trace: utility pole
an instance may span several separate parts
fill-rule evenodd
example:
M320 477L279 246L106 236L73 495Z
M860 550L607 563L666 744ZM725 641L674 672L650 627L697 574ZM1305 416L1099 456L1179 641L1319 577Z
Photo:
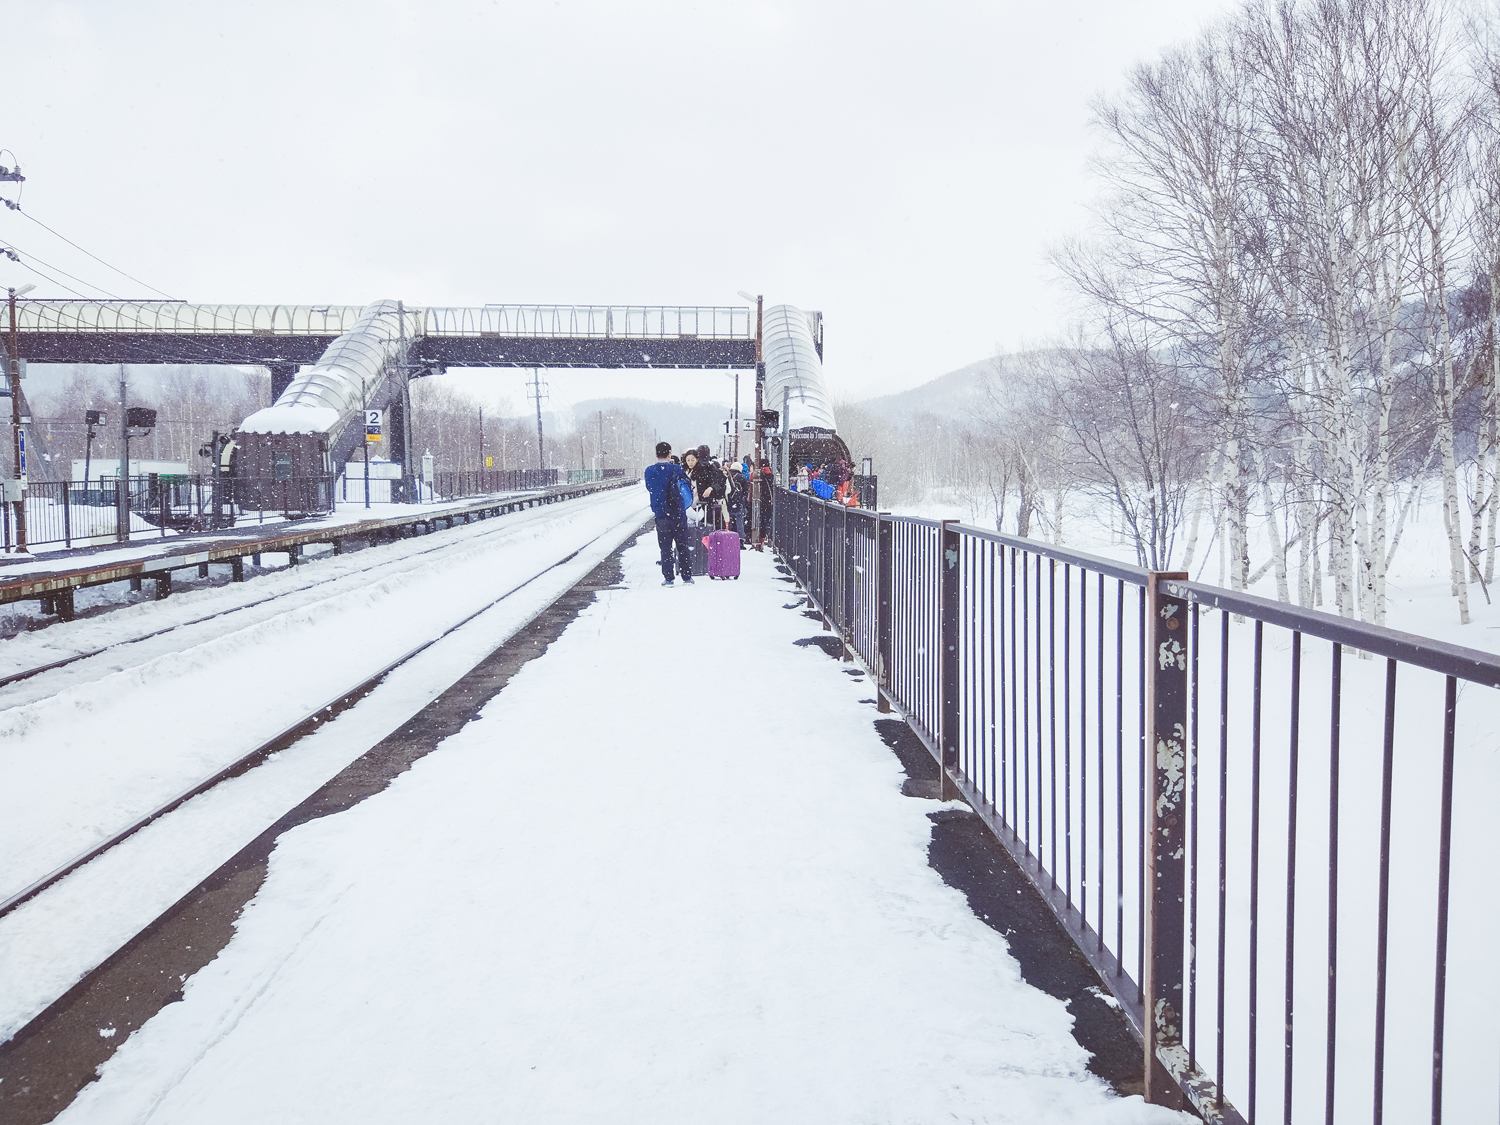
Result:
M370 437L369 416L367 402L367 393L362 379L361 383L362 417L364 424L364 464L363 468L364 476L364 506L367 510L371 507L369 457Z
M485 470L484 451L484 440L483 409L481 404L478 408L479 434L479 448L478 467L481 473Z
M536 415L538 442L538 471L545 470L544 446L541 405L544 400L548 397L546 383L540 379L539 369L533 367L533 377L532 382L528 384L528 396L536 399Z
M598 413L598 468L602 479L604 468L604 451L602 421L602 409Z
M407 502L420 493L417 487L418 475L413 465L414 453L412 442L411 403L410 388L413 365L409 364L408 344L406 332L406 312L403 301L397 301L397 311L401 369L401 432L403 489ZM394 445L394 432L390 444Z
M8 383L12 408L13 448L15 474L21 491L16 500L15 519L18 552L28 552L25 495L24 439L22 429L20 363L16 303L17 296L33 288L29 285L18 289L13 287L8 289L10 337ZM18 168L15 174L6 176L7 179L20 179Z
M756 366L753 463L751 499L751 536L757 550L763 550L764 516L762 509L763 466L764 462L761 417L763 406L765 375L765 367L763 351L763 295L756 295Z
M130 535L129 451L129 438L127 416L127 383L125 367L122 363L119 368L120 457L117 467L117 542L128 542Z

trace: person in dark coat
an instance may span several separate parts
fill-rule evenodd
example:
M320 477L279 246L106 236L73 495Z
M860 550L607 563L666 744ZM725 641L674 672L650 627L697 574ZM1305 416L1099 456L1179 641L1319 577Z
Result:
M685 585L693 583L692 551L686 515L678 483L687 479L681 467L672 462L670 443L661 442L656 445L657 461L644 470L643 481L648 490L657 532L660 551L660 563L664 577L663 586L674 586L673 550L675 545L677 571L681 573Z
M726 488L726 497L729 518L743 543L745 536L745 523L749 505L748 492L748 482L744 474L744 466L738 462L728 466L725 474Z
M684 469L693 486L695 499L704 507L705 526L715 529L722 526L720 503L725 497L725 483L722 470L710 460L702 456L699 451L690 449L684 456Z

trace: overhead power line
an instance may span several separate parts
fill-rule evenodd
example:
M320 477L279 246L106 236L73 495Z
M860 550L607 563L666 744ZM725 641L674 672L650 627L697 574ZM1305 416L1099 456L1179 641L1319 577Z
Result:
M52 277L27 262L21 261L19 257L15 259L23 268L79 298L86 301L92 299Z
M103 287L71 274L29 252L21 250L18 246L12 244L10 248L16 254L6 254L13 260L25 264L19 260L23 257L27 258L54 272L86 286L93 288L113 299L122 299ZM6 252L0 248L0 253Z
M179 300L174 297L116 267L72 241L28 212L17 207L14 209L31 221L106 267L119 274L168 300Z

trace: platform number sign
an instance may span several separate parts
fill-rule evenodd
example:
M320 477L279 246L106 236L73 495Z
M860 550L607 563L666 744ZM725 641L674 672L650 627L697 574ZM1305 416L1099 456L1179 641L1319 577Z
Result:
M25 429L17 429L16 435L17 445L18 477L24 486L27 482L28 473L26 433Z
M365 426L367 442L382 442L383 418L383 411L377 409L365 410Z

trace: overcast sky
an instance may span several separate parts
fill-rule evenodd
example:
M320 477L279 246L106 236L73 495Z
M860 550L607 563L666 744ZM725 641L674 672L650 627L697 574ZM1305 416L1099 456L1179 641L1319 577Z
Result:
M1089 97L1117 86L1127 66L1193 34L1229 6L1220 0L724 2L549 0L54 3L34 0L6 5L0 51L5 78L0 141L23 165L25 210L108 262L175 297L204 302L364 303L384 296L424 304L543 303L736 304L738 289L825 312L827 378L834 395L856 399L907 388L995 352L1044 340L1065 326L1066 302L1042 259L1048 242L1086 222ZM730 382L719 375L577 375L555 372L554 406L608 391L698 402L722 398ZM9 210L0 210L0 239L119 296L153 296ZM37 281L21 266L0 258L0 286ZM522 376L513 374L484 382L519 400ZM36 296L68 295L42 282Z

